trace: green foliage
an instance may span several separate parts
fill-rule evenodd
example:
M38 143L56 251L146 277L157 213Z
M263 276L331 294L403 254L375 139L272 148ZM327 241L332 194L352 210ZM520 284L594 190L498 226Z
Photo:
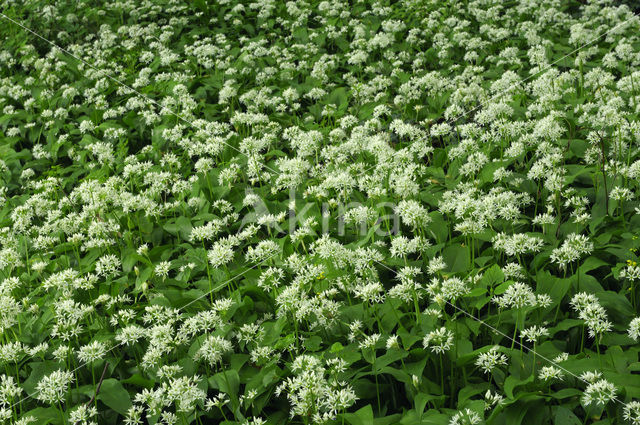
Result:
M615 424L640 422L639 230L640 128L640 21L628 8L607 1L517 2L368 1L346 2L207 1L53 2L8 0L0 13L0 326L0 420L14 424L153 424L298 425Z

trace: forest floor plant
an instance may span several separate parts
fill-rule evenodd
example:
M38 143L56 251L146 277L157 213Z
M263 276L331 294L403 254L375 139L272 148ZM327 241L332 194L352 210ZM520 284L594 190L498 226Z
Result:
M107 3L6 0L0 12L0 372L0 421L9 424L208 424L240 425L321 424L640 424L640 313L638 304L640 204L636 191L640 188L640 18L627 6L608 0L467 1L412 0L334 1L140 0Z

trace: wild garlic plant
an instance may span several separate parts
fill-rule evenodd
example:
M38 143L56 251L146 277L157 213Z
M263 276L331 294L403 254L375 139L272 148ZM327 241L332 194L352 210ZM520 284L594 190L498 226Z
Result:
M640 395L629 378L637 370L640 332L638 250L640 167L640 22L633 2L560 0L443 2L435 0L217 1L137 0L107 3L6 0L0 15L0 422L11 424L306 424L437 423L441 424L582 422L640 423Z

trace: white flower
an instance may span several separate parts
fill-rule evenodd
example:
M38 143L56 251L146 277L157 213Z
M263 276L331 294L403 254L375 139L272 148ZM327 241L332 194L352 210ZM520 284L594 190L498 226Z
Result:
M233 247L230 243L226 242L216 242L208 252L208 258L209 262L214 268L219 267L228 263L233 260L234 252Z
M587 406L592 404L605 405L614 398L617 391L613 384L603 379L589 384L585 390L581 399L582 403Z
M547 328L543 327L539 327L535 325L521 331L520 338L526 338L528 342L537 343L540 337L545 336L549 336L549 332Z
M635 197L634 193L630 189L616 186L610 190L609 196L612 200L621 201L629 201L634 199Z
M636 401L632 401L625 404L623 410L623 416L625 420L630 422L634 425L640 425L640 402Z
M560 363L567 360L569 358L569 354L567 353L562 353L558 355L553 359L554 364L555 363Z
M167 261L162 261L155 266L154 271L155 274L160 277L161 277L163 281L168 275L171 265L171 263Z
M231 342L219 336L213 335L209 335L204 341L194 356L195 361L202 359L206 360L210 366L214 366L222 361L223 355L234 350Z
M496 392L497 393L492 393L490 389L487 391L484 396L485 400L485 410L489 410L494 407L500 405L504 403L504 397Z
M95 406L88 406L83 404L75 408L70 414L69 419L69 423L74 424L90 424L93 417L97 416L98 412Z
M494 346L488 351L484 353L480 353L477 358L475 363L483 372L488 374L492 372L495 367L500 366L504 366L508 364L508 358L503 354L498 351L498 347Z
M519 234L507 235L503 233L498 233L492 240L495 249L505 251L508 256L518 256L527 253L532 253L539 252L544 244L541 238L524 234Z
M54 405L63 402L70 385L74 380L73 373L68 371L57 370L42 378L37 384L35 398L51 405Z
M473 410L467 408L455 414L451 419L448 425L474 425L479 424L482 420L481 416Z
M364 340L359 343L359 348L362 350L371 349L375 349L375 347L381 336L380 334L371 334L373 335L369 335L365 336Z
M538 374L538 378L544 381L553 380L562 380L564 376L562 370L554 366L543 366L540 370Z
M519 282L515 282L507 288L505 292L500 296L494 296L493 301L497 303L502 308L514 308L519 309L527 307L536 307L538 303L538 299L531 288L526 284Z
M12 376L3 375L0 376L0 406L4 406L11 405L14 399L20 395L23 391L21 387L17 384Z
M636 317L629 323L628 332L629 337L637 341L640 337L640 317Z
M264 261L273 257L280 252L280 248L276 242L272 240L265 240L260 242L254 247L249 247L245 256L246 260L250 262L259 262Z
M95 266L95 271L98 276L113 276L119 271L121 264L120 260L116 256L111 254L107 254L99 258Z
M386 345L387 350L394 348L401 348L399 347L398 336L396 335L391 335L387 338Z
M415 229L429 224L432 220L427 209L414 200L401 200L398 204L395 210L402 220L403 223Z
M439 256L432 258L429 262L427 270L429 274L434 275L440 271L441 271L447 268L447 265L444 260L442 256Z
M86 363L92 363L103 358L106 352L106 347L105 343L98 341L94 341L89 344L83 346L79 348L77 352L78 358L81 362Z
M586 381L590 383L594 383L595 382L602 377L602 373L601 373L597 371L587 371L582 373L579 377L581 380Z
M447 351L452 347L454 340L454 334L450 331L445 328L446 327L441 327L440 329L430 332L424 337L423 342L423 348L430 348L432 352L436 353L441 354Z
M328 381L325 375L326 370L320 359L309 355L300 355L294 359L291 369L294 376L285 379L275 390L275 395L279 396L283 391L287 393L287 397L292 406L290 413L291 418L296 416L314 417L317 423L335 419L338 412L343 411L353 405L357 399L354 391L348 384L336 381ZM322 419L317 422L317 418Z
M553 249L550 258L552 262L559 264L560 269L566 269L567 264L577 260L582 256L590 254L593 250L594 246L586 236L574 233L568 236L560 247Z

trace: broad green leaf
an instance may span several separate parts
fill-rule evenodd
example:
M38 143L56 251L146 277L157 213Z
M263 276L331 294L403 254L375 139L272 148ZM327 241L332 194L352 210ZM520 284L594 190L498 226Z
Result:
M469 248L458 244L454 244L449 246L445 248L442 255L446 264L447 264L450 272L455 273L468 270L470 266L470 261Z
M344 414L344 418L349 424L354 425L374 425L374 419L373 410L372 406L369 404L352 413Z
M132 406L130 395L119 380L111 378L103 380L100 391L96 398L115 411L122 415L126 415L128 410Z

